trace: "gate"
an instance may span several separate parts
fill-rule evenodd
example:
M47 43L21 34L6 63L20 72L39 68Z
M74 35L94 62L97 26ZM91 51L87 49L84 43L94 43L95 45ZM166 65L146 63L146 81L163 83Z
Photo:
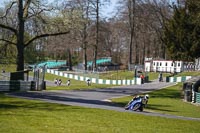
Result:
M46 88L46 82L44 80L46 68L46 65L45 65L41 67L34 66L36 67L33 69L34 76L33 77L33 81L35 81L35 90L37 91L41 90L45 90Z

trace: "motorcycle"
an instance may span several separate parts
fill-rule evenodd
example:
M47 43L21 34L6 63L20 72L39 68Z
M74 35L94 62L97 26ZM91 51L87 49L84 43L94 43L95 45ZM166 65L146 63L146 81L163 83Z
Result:
M139 96L135 97L124 107L126 111L127 110L140 111L143 111L144 107L146 107L147 103L148 103L149 95L148 94L144 96Z

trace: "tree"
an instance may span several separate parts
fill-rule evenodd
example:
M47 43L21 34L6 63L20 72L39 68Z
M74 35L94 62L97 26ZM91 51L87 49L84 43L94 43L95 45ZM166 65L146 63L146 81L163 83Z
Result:
M75 5L76 8L80 11L81 15L79 16L82 16L78 19L80 19L79 25L80 24L79 30L80 38L82 44L81 47L83 50L83 59L84 69L87 70L87 66L88 54L87 56L88 43L89 37L88 39L89 34L88 36L89 29L91 26L91 21L90 17L91 11L91 2L87 0L83 0L81 1L77 1Z
M94 47L94 54L93 69L96 70L97 68L97 63L96 65L97 56L99 41L99 6L100 0L96 0L96 9L95 7L96 11L96 40L95 38L96 41Z
M127 4L128 10L129 25L130 29L129 32L130 32L130 36L129 51L129 64L132 64L132 58L133 54L132 56L133 50L133 40L135 43L136 52L135 56L136 54L135 62L137 65L138 61L137 48L137 44L135 40L136 40L135 26L136 22L135 23L135 18L136 12L135 14L136 10L136 1L134 0L128 0Z
M5 10L5 14L0 18L6 20L12 8L16 8L17 12L17 15L16 26L10 25L5 21L1 21L0 26L0 28L10 31L16 40L8 40L4 38L0 38L0 40L16 46L17 50L17 71L23 71L24 69L24 49L34 41L38 39L50 36L55 36L69 33L69 30L64 30L60 32L53 33L49 32L45 33L44 28L42 32L36 31L36 33L29 33L30 37L31 35L30 39L25 38L25 34L27 29L24 27L27 27L28 22L29 22L32 20L36 20L40 18L42 20L46 23L42 16L44 15L45 11L49 11L51 9L46 8L40 1L30 0L15 0L9 4L9 7ZM21 75L21 79L24 79L24 77L25 76Z
M83 57L82 57L85 70L87 70L87 60L93 60L93 67L96 68L96 60L98 56L99 48L98 46L100 42L100 20L101 22L100 13L100 6L103 2L104 1L96 0L71 0L67 1L63 1L62 5L64 5L63 13L66 10L71 10L72 16L71 14L70 20L72 20L71 22L75 25L71 31L71 34L73 31L73 39L75 44L81 48L81 52L83 53ZM76 19L72 19L76 16L77 16ZM76 14L72 13L75 12ZM91 53L91 57L90 55Z
M154 45L155 56L153 57L158 57L164 59L168 58L167 57L166 48L165 41L163 37L166 21L171 17L172 11L170 7L171 5L170 0L147 0L149 4L150 8L149 6L151 13L148 15L152 17L148 20L152 21L152 24L150 26L153 30L157 37L157 41L154 43L158 43L155 47ZM152 35L152 32L151 33Z
M97 68L97 66L96 61L98 56L98 52L100 40L99 37L100 39L100 13L101 5L105 3L105 2L109 2L109 0L102 0L104 1L98 0L86 0L86 3L85 1L82 1L83 4L85 2L86 9L85 7L84 11L83 9L84 13L82 18L87 21L84 21L87 23L83 23L83 34L82 32L83 38L83 47L85 52L86 52L87 48L86 47L88 43L86 40L87 40L88 36L87 29L93 29L94 24L95 22L95 33L90 33L90 35L95 35L95 42L92 42L91 46L93 47L93 70L96 70ZM84 57L84 59L87 59L87 55L85 53ZM86 64L88 64L85 61L85 70L87 66Z
M185 5L179 6L175 4L173 6L174 13L172 17L172 18L167 21L165 30L164 34L165 42L168 51L171 58L175 60L183 60L190 61L195 59L193 58L197 58L200 57L200 40L199 36L200 32L200 23L199 19L200 13L200 2L197 0L186 0Z

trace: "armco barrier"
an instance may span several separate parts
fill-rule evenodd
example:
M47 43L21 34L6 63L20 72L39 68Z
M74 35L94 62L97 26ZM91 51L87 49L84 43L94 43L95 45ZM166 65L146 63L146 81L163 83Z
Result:
M93 78L81 76L73 74L70 74L55 70L51 69L47 69L47 73L53 74L58 76L62 76L63 77L77 80L82 81L87 81L85 80L90 79L92 83L100 84L115 85L131 85L136 84L140 85L141 83L141 78L136 78L136 82L133 80L109 80L103 79Z
M195 101L196 103L200 103L200 93L196 92L195 94L196 98L195 96Z
M184 76L182 77L166 77L166 82L183 82L187 80L192 78L192 76Z
M0 81L0 92L15 91L28 91L32 90L35 86L35 82L31 81L19 81L13 80L7 81L8 80L4 81Z

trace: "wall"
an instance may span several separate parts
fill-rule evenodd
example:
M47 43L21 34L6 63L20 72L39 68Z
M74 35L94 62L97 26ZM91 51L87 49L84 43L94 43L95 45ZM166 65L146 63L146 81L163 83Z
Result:
M34 89L34 82L30 81L17 81L12 80L8 81L0 81L0 92L15 91L30 91L33 87Z

